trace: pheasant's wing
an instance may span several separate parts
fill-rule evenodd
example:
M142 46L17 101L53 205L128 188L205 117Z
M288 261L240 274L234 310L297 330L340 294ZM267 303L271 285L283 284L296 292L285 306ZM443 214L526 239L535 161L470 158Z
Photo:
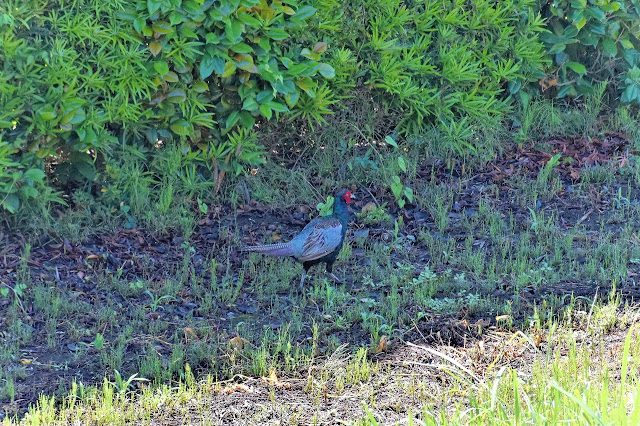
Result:
M334 251L339 245L341 241L342 225L340 221L336 218L327 219L323 218L313 224L313 228L304 241L302 247L302 252L298 260L304 262L318 259Z

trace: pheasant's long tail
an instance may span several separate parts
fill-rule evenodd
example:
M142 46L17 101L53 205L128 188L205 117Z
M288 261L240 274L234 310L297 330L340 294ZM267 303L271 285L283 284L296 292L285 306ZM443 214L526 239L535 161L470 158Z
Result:
M256 246L246 246L242 248L242 251L257 252L268 255L277 256L291 256L295 253L293 249L289 243L278 243L280 244L275 244Z

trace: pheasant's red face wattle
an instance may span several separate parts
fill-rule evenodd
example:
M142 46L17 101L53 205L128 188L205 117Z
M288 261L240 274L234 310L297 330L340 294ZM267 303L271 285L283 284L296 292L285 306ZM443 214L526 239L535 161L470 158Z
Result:
M351 203L351 195L352 195L350 191L346 191L344 195L342 197L348 205L349 204Z

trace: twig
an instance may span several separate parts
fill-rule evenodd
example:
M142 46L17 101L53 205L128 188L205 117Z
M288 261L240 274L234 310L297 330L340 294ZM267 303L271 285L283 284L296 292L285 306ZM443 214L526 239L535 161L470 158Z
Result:
M411 342L407 342L408 345L425 351L433 355L435 355L449 362L464 372L483 385L488 388L488 386L477 376L470 370L449 356L445 354L424 346L420 346L412 343Z
M584 214L576 223L573 227L577 227L585 221L595 209L592 208Z

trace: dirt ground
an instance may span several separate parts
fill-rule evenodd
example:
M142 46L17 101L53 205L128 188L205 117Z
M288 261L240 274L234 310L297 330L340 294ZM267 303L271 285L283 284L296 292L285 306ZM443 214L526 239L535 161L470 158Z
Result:
M140 229L122 229L112 234L93 236L77 245L50 233L28 238L0 224L0 282L12 288L21 278L25 245L31 243L30 257L26 260L31 281L61 289L65 295L97 310L108 297L118 302L121 315L126 315L131 306L148 302L148 296L127 297L97 284L98 278L116 274L130 283L141 277L150 282L165 280L167 274L180 269L184 259L183 238L177 235L153 236ZM584 167L598 165L621 168L631 159L628 144L622 135L610 134L601 140L582 137L553 138L547 141L545 151L528 146L519 146L505 152L482 171L472 176L465 175L459 167L451 169L436 161L426 160L418 172L423 180L434 178L443 185L462 185L463 190L456 195L450 218L454 227L458 218L477 208L480 199L492 196L484 190L489 185L499 185L499 197L492 200L493 205L513 212L517 220L528 221L531 213L513 202L513 176L533 179L556 152L574 160L554 169L565 189L543 206L558 211L558 220L568 229L578 225L586 227L587 239L601 231L601 221L611 215L616 188L626 184L620 183L585 191L579 200L568 188L578 182ZM30 328L33 337L27 345L20 345L21 358L15 360L15 366L24 369L24 376L16 382L16 400L6 412L23 411L43 393L51 394L68 387L72 380L80 380L86 385L100 383L108 372L101 367L99 350L77 351L77 327L61 319L59 343L53 347L44 339L46 322L30 303L22 306L24 326ZM205 278L210 273L206 263L213 253L223 253L233 276L242 268L243 254L239 253L238 234L243 245L263 240L265 233L277 233L284 242L301 229L314 213L314 206L302 206L292 211L278 211L252 200L234 212L229 206L219 206L202 219L188 242L194 250L191 272ZM434 383L438 383L438 372L428 366L437 357L405 342L436 346L456 356L470 368L482 368L482 364L472 363L469 353L482 341L486 346L503 331L493 316L469 315L462 311L455 316L430 315L419 320L414 327L394 339L389 351L378 356L381 364L393 369L395 380L403 380L403 373L434 375ZM275 388L276 405L260 404L270 400L273 387L259 378L236 380L247 388L215 393L211 400L212 413L219 412L222 419L232 420L236 414L255 419L256 423L281 421L291 416L300 416L301 424L316 414L324 423L347 412L364 413L361 401L364 390L340 396L327 395L309 405L309 393L304 390L307 380L301 371L301 377L288 380L289 388ZM162 310L149 313L149 320L165 319L172 325L171 329L143 339L134 339L127 343L123 365L133 370L145 344L154 339L160 352L175 329L187 329L195 323L216 333L234 334L235 319L252 316L255 322L276 329L281 327L276 318L262 315L261 302L249 288L244 288L235 305L218 305L216 317L208 317L199 313L200 303L186 289ZM409 204L400 212L385 187L353 188L359 197L352 208L356 213L369 203L388 202L389 213L403 216L405 225L401 233L417 235L421 228L437 233L431 214L420 206ZM566 281L545 291L561 296L567 294L592 297L610 290L567 277ZM388 241L392 236L393 224L366 225L353 221L348 239L365 232L370 241ZM407 253L397 254L395 261L411 262L419 272L432 258L425 246L416 241ZM339 340L353 347L369 344L370 335L359 326L335 332ZM389 420L406 418L405 401L399 394L389 393L384 399ZM0 298L0 344L15 344L6 317L12 298ZM350 273L368 262L362 250L354 249L349 263L343 266L347 287L357 288ZM504 361L526 367L538 351L532 348ZM531 306L542 296L536 288L525 288L520 296ZM74 323L84 323L87 330L95 325L95 312L87 312L82 316L74 318ZM638 300L640 287L626 286L619 290L626 300ZM512 283L506 282L492 296L497 299L513 297ZM478 235L473 242L492 250L489 238ZM613 345L625 338L622 330L611 335ZM106 339L115 332L105 324L99 325ZM514 313L516 324L532 311ZM277 294L284 305L291 302L288 293ZM458 241L464 241L467 232L462 227L458 232ZM640 191L634 187L628 198L637 199ZM619 225L613 223L609 227L614 233ZM631 274L640 273L640 268L632 269ZM455 228L448 237L456 238ZM85 336L88 345L93 336Z

